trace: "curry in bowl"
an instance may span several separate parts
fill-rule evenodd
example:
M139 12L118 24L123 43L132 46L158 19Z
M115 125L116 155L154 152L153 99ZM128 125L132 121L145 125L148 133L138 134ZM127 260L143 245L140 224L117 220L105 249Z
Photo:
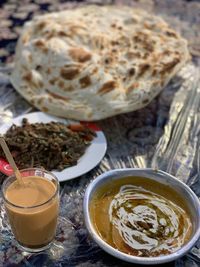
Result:
M190 240L192 233L192 221L189 208L182 196L169 186L158 182L154 180L142 177L133 177L129 176L113 181L114 180L107 181L96 190L90 201L89 210L92 224L100 237L107 243L114 248L129 255L144 257L155 257L162 256L174 253Z

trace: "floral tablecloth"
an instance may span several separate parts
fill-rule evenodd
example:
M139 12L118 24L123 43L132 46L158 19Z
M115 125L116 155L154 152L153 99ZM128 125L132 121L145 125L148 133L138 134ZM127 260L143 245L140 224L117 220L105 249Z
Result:
M85 189L91 180L107 170L122 167L156 167L171 173L189 185L200 198L200 74L200 1L169 0L165 1L157 0L127 0L100 1L96 0L80 1L28 0L12 0L4 1L0 0L0 124L8 122L14 117L35 110L32 106L19 96L9 82L9 74L12 70L16 42L25 21L29 20L36 15L75 7L79 5L90 4L113 4L117 5L126 4L135 7L139 7L161 16L167 21L188 40L190 50L193 60L185 66L156 99L151 102L147 107L138 111L113 117L97 122L107 137L108 147L107 153L99 165L93 170L79 178L61 184L61 207L56 240L51 248L43 253L33 254L22 252L17 248L9 227L3 206L0 205L0 266L10 267L19 266L48 266L93 267L120 266L136 266L117 260L100 249L89 236L83 221L82 201ZM161 266L192 267L200 267L200 240L189 254L174 262ZM2 174L1 180L5 178Z

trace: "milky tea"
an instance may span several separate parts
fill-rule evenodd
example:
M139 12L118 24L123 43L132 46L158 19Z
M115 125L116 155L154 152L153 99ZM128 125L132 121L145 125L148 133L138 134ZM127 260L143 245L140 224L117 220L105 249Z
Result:
M23 184L19 184L19 183L14 176L7 178L3 185L3 193L4 203L11 227L13 233L20 246L26 250L31 251L40 251L48 247L55 237L59 207L59 184L54 175L44 170L31 169L20 171L23 178Z

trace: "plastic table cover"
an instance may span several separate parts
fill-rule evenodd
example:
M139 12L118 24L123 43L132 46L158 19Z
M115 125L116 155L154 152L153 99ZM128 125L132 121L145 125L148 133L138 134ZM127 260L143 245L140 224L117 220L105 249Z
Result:
M97 167L82 177L61 184L61 206L56 239L51 248L44 252L33 254L22 252L17 248L8 224L1 198L0 199L0 266L39 266L46 266L50 267L57 266L98 267L115 266L136 266L119 260L102 251L90 237L84 225L82 203L84 192L89 182L102 173L110 169L128 167L148 167L159 168L172 174L189 185L200 198L200 68L200 1L171 0L165 1L153 0L127 1L123 0L109 1L100 1L96 0L84 1L24 0L20 1L14 0L0 1L0 125L9 121L14 117L35 110L14 90L9 81L9 75L13 67L13 60L16 42L24 22L39 14L71 8L89 3L104 4L124 4L144 8L150 12L160 15L185 37L188 41L193 60L184 67L168 85L157 98L152 101L147 107L135 112L120 115L97 122L107 136L108 148L106 155ZM160 266L189 267L195 267L200 266L200 239L194 248L184 257L173 262ZM5 177L0 175L1 182Z

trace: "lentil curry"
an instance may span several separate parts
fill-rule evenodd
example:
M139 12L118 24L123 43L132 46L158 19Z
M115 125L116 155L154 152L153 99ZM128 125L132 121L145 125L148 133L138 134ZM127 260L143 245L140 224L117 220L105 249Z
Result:
M162 255L166 255L174 252L184 245L190 238L192 230L191 220L187 206L183 199L172 189L167 186L146 178L137 177L124 178L103 186L96 192L91 201L90 210L92 221L97 232L101 237L105 241L112 246L120 251L131 255L145 257L154 257Z

